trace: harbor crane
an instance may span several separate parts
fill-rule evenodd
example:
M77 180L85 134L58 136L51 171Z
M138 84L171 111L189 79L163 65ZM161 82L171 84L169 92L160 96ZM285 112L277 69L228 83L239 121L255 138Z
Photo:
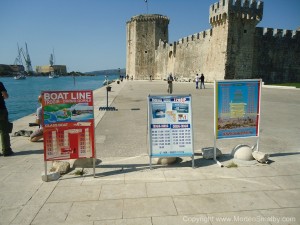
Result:
M15 57L14 65L23 65L23 63L21 55L21 50L18 44L17 43L18 50L18 54L16 58Z
M25 54L22 48L20 50L24 58L26 66L26 70L28 73L32 73L33 71L31 61L29 54L28 47L27 48L27 43L25 42L26 51Z
M26 51L25 53L22 47L21 49L17 43L18 50L18 54L14 62L14 65L22 65L23 67L23 63L22 56L23 56L26 66L26 69L27 73L32 73L33 71L30 58L28 50L27 43L25 42Z

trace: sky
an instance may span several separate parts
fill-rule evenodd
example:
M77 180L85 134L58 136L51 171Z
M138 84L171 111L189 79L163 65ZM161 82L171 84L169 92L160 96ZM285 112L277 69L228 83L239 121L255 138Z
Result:
M143 0L17 0L0 0L0 64L13 64L18 54L17 45L25 49L25 42L27 43L33 69L39 65L49 65L50 54L54 52L56 65L66 65L68 71L88 72L92 71L121 68L126 68L126 23L134 16L142 14L161 14L169 17L169 42L171 43L185 37L211 28L209 21L209 6L219 0L148 0L148 4ZM300 0L264 0L264 13L262 21L257 26L264 27L295 30L300 27Z

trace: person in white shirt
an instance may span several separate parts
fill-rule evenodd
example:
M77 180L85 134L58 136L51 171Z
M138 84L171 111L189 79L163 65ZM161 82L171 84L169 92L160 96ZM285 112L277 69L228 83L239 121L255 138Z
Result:
M197 89L200 87L198 86L200 78L198 74L197 74L195 78L196 85L196 89Z

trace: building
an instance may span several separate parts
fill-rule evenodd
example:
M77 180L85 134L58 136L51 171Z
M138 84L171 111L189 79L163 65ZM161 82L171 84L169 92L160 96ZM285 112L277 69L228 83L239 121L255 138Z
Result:
M0 64L0 76L10 76L15 74L19 72L24 72L25 70L24 66L22 65L12 65Z
M36 72L39 73L47 73L54 72L61 75L67 74L67 69L65 65L52 65L54 66L48 65L44 65L46 66L36 66Z
M215 80L232 79L243 79L262 78L265 83L290 82L300 82L300 31L257 27L257 24L263 19L263 11L264 5L262 1L250 0L243 1L239 0L221 0L209 7L209 21L212 29L207 30L185 37L174 43L168 43L168 30L169 18L165 16L156 14L150 15L140 15L132 17L127 23L127 40L126 73L136 79L149 79L150 75L155 79L164 79L170 72L177 77L189 78L193 79L197 73L205 75L205 80L211 82Z

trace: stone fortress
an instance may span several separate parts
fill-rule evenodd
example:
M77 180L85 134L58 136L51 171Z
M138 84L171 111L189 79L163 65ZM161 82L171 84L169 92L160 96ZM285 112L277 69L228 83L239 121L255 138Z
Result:
M126 58L126 73L130 76L137 80L149 79L150 75L155 79L165 79L170 72L178 78L194 78L196 73L205 75L206 81L211 82L215 80L232 79L247 79L262 78L265 83L292 82L300 82L300 30L288 30L269 28L256 27L263 17L263 12L264 4L262 1L236 0L222 0L210 6L209 11L209 21L212 29L207 30L185 37L174 43L168 43L168 30L169 18L165 16L156 14L150 14L134 16L127 23L126 45L127 49Z

